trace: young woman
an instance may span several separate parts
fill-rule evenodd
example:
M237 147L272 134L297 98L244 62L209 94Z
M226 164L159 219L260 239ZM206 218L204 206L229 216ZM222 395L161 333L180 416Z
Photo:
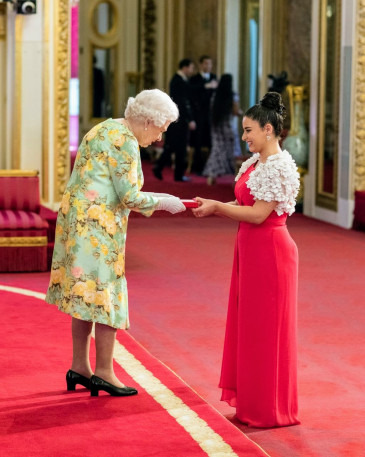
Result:
M220 385L222 389L222 400L236 408L237 419L253 427L272 427L298 424L296 319L298 259L297 247L288 232L286 225L287 216L295 211L295 200L299 187L299 176L296 165L289 153L280 149L279 142L285 110L279 93L270 92L265 95L261 101L246 112L243 119L243 141L246 141L253 156L244 163L236 178L235 202L225 203L196 197L201 206L194 210L195 216L200 217L216 214L240 221L236 240Z
M235 166L235 158L241 155L238 132L234 122L236 116L242 115L238 102L238 95L234 93L232 85L232 74L223 74L220 79L215 95L213 96L211 129L212 145L211 152L203 171L203 175L207 177L207 184L211 185L215 183L217 177L226 174L234 174Z

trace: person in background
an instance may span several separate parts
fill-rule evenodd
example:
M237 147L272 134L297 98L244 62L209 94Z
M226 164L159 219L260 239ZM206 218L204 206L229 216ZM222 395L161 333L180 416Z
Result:
M159 139L178 115L178 108L168 95L157 89L143 91L134 98L129 98L124 118L106 120L93 127L84 137L79 147L74 167L62 199L57 219L56 235L49 286L46 297L47 302L58 306L59 310L70 315L72 319L72 330L73 352L71 368L66 374L67 390L74 390L77 384L89 388L94 397L102 390L113 396L126 396L138 394L134 387L126 387L115 375L113 367L113 352L117 329L127 329L129 325L127 285L125 275L125 248L129 211L139 212L145 216L151 216L155 210L165 210L174 213L184 211L185 207L179 198L166 194L157 194L141 191L143 183L139 146L145 147ZM95 322L96 364L94 373L91 368L89 359L90 337Z
M297 313L298 249L287 229L286 220L295 210L295 201L299 188L299 175L296 165L289 152L280 148L279 142L285 111L280 94L269 91L260 102L249 109L243 117L243 138L253 156L243 164L236 178L235 201L228 204L197 197L200 206L192 210L197 218L215 214L239 221L235 247L220 384L222 391L222 400L235 407L238 420L250 426L264 428L298 424L297 373Z
M194 147L194 151L192 169L196 174L201 175L205 164L206 158L209 154L211 146L211 99L218 84L216 75L212 72L213 62L211 57L207 55L202 55L199 60L199 72L191 78L193 100L194 114L197 125L196 129L192 136L190 145ZM205 147L206 153L201 150Z
M93 57L93 117L99 118L105 116L105 94L106 96L105 86L104 71L97 66L97 59L95 55Z
M241 155L241 151L237 129L234 123L236 117L243 114L239 107L239 97L233 91L231 74L223 74L220 79L216 92L213 96L212 109L212 124L211 128L212 142L212 147L211 152L203 171L203 175L207 177L207 184L210 185L214 184L217 176L228 174L234 174L235 170L235 158Z
M163 180L162 172L165 166L171 162L171 154L175 152L175 159L174 180L184 182L191 180L185 176L186 166L186 159L189 131L194 130L196 126L191 105L191 90L189 80L194 70L194 63L189 59L184 59L180 61L178 70L172 78L170 82L170 95L172 99L177 105L180 113L178 121L172 124L165 136L164 150L159 158L156 162L153 168L153 173L158 180Z

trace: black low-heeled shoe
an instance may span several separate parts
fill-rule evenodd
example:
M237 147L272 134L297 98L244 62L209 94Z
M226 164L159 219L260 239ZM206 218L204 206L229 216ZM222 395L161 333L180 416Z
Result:
M90 384L91 396L98 396L99 391L104 391L108 393L112 396L129 396L138 394L138 392L135 388L126 386L121 388L113 385L108 382L97 376L93 375L90 380Z
M69 391L74 391L76 386L76 384L80 384L88 389L90 389L90 378L88 378L78 373L71 370L69 370L66 375L67 389Z

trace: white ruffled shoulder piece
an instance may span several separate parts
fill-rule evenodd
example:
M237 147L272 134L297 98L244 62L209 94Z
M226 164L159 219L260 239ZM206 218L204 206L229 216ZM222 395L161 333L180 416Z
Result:
M235 179L236 183L239 180L243 173L244 174L250 166L256 163L259 159L260 155L259 153L255 153L252 157L243 162L237 175Z
M299 178L300 178L295 162L289 152L285 150L268 157L265 163L258 163L256 167L251 173L247 182L247 186L255 200L263 200L268 202L277 201L278 203L275 210L279 216L285 213L289 215L294 214L296 199L300 184ZM257 153L243 163L236 178L236 182L246 170L253 164L259 160L259 154Z

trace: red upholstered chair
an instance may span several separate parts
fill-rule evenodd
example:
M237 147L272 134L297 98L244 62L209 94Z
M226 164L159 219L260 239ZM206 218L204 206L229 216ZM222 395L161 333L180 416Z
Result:
M355 203L354 212L353 229L358 230L365 230L365 191L355 191Z
M49 224L40 214L39 178L37 171L10 170L0 170L0 272L17 271L47 271L47 231Z
M39 213L42 218L48 222L49 226L47 233L48 240L47 251L47 269L50 270L51 268L52 260L54 245L55 237L55 233L57 218L57 212L53 211L46 207L42 205Z

